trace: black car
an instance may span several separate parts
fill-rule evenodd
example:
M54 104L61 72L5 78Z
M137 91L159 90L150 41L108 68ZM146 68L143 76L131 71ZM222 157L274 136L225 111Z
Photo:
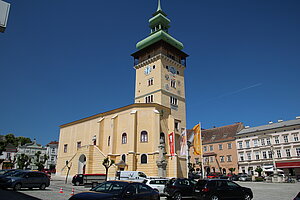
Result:
M14 190L18 190L22 188L39 188L43 190L50 185L50 180L48 176L44 173L43 172L23 171L16 171L16 172L4 177L0 178L0 187L5 188L13 188Z
M300 191L298 194L293 200L300 200Z
M218 179L210 179L206 180L199 180L196 185L194 191L194 197L195 199L206 200L220 200L227 199L250 200L253 198L253 194L250 188L243 187L239 185L234 182L228 180Z
M172 178L167 182L165 187L164 192L168 199L172 199L179 200L183 198L181 197L190 198L191 198L193 194L193 190L196 183L197 183L196 181L192 179L182 178Z
M90 192L85 192L79 193L68 199L70 200L105 200L142 200L160 200L159 193L150 187L142 183L135 182L121 181L108 181L103 183L102 183L97 186L94 188L92 188Z

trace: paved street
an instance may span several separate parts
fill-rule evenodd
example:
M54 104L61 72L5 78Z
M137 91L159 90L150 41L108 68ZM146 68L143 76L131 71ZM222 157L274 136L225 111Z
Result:
M70 182L66 185L64 184L64 180L60 179L55 179L51 181L51 186L43 191L36 189L31 190L25 189L18 192L15 192L11 190L0 190L0 199L3 200L66 200L70 197L72 192L72 188L74 188L76 193L89 190L89 188L85 188L82 186L73 187ZM300 183L271 183L249 182L238 182L240 185L251 188L254 194L254 200L292 200L300 190ZM61 187L64 193L59 193ZM160 200L164 200L163 196Z

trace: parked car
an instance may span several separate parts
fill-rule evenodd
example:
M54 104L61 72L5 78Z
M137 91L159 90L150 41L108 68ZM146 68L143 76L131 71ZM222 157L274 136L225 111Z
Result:
M242 174L241 176L240 174L239 181L252 181L252 177L250 175L246 174Z
M159 194L158 192L147 185L138 182L120 181L108 181L98 185L89 192L85 192L79 193L68 199L71 200L82 200L84 199L89 200L87 199L100 200L108 199L121 200L127 199L134 200L142 200L140 199L149 200L158 200L160 199Z
M239 185L234 182L228 180L218 179L209 179L205 180L199 180L195 186L194 191L194 199L207 200L212 200L233 199L237 199L250 200L253 198L253 194L250 188L243 187Z
M197 183L196 181L192 179L182 178L171 178L166 184L164 191L165 195L169 198L167 199L181 199L182 197L187 198L191 198L193 194L193 190L196 183Z
M105 181L106 175L107 174L77 174L72 178L72 182L75 186L84 185L92 185L90 186L94 187L100 183L103 183Z
M0 179L4 177L9 176L15 173L21 171L17 169L11 169L3 171L1 175L0 174Z
M164 193L164 189L166 184L168 180L168 179L159 178L157 179L146 179L142 182L145 184L151 187L155 190L157 190L160 194L161 195L165 194Z
M300 200L300 191L298 194L293 200Z
M43 190L50 185L50 180L46 174L41 172L25 171L18 171L18 172L11 174L11 175L0 178L0 186L3 188L13 188L14 190L18 190L22 188L31 188L29 189L35 188L39 188Z

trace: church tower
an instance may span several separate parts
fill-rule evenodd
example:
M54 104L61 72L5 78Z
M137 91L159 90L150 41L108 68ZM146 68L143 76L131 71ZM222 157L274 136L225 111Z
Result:
M186 116L185 93L184 71L186 67L186 59L188 55L182 51L184 47L182 43L174 38L169 33L170 21L167 17L166 13L162 11L161 5L159 0L157 10L149 21L149 26L151 31L149 36L135 45L138 51L132 54L134 58L134 67L136 70L135 103L156 103L171 108L171 114L175 120L175 129L180 133L182 128L186 128Z

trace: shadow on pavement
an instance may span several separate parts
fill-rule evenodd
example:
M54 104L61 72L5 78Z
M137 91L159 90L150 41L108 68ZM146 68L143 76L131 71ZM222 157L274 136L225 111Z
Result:
M10 190L6 190L0 189L0 199L3 200L42 200L38 198L37 198L21 193Z

